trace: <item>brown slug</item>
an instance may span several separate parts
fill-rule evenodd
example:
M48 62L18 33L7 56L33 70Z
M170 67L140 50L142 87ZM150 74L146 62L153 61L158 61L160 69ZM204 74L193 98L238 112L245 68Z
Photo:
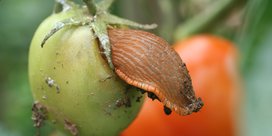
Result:
M203 105L203 103L200 98L196 98L192 85L191 79L185 64L181 59L177 53L170 47L168 43L161 38L153 34L143 31L139 30L123 29L118 29L112 28L108 30L112 53L112 62L115 68L117 75L127 83L142 89L146 91L154 93L165 106L176 112L181 115L187 115L200 110Z

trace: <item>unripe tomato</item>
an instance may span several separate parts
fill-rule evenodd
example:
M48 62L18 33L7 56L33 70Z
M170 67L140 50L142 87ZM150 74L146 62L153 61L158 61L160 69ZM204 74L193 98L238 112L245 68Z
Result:
M52 36L41 49L41 43L46 34L50 31L57 22L76 16L88 16L83 9L74 8L69 11L53 14L40 25L35 34L32 41L29 53L29 75L32 92L36 103L33 109L34 113L36 123L45 119L54 124L58 127L74 135L90 136L91 135L118 135L120 131L124 129L135 117L138 112L142 102L137 102L138 98L142 95L133 88L129 87L115 75L101 55L97 40L88 26L70 26L61 30Z
M215 36L207 35L200 35L198 36L194 36L188 39L179 42L174 45L174 48L186 64L192 79L196 95L202 98L204 105L202 109L197 113L187 116L181 116L175 113L168 116L163 113L163 106L156 101L149 100L145 101L144 105L140 113L133 123L122 133L122 136L152 135L157 136L169 135L174 136L178 136L182 135L187 136L233 136L236 132L236 127L235 116L238 110L240 102L240 83L239 74L237 66L237 50L231 42Z

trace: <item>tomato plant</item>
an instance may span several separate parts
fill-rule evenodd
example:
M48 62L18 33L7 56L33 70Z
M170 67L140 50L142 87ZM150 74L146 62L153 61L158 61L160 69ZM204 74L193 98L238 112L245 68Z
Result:
M163 107L159 102L147 99L140 113L136 119L122 134L124 136L151 135L174 135L197 136L228 136L235 135L236 126L235 117L239 107L240 88L239 77L237 66L237 51L232 43L224 39L210 35L198 35L179 42L174 45L174 48L186 64L189 70L189 72L192 78L193 84L196 94L201 97L204 103L203 109L198 112L188 116L179 116L178 114L174 113L168 116L163 113Z

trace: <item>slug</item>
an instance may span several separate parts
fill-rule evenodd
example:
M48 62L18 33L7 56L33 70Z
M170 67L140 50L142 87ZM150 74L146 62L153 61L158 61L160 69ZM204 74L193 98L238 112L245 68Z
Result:
M118 76L127 83L142 89L146 91L154 93L164 105L177 113L181 115L188 115L192 113L200 110L203 105L201 98L196 98L192 85L192 81L185 64L181 59L177 53L172 49L166 41L159 37L153 34L139 30L123 29L109 28L108 32L110 40L112 55L112 62L115 68L115 71Z

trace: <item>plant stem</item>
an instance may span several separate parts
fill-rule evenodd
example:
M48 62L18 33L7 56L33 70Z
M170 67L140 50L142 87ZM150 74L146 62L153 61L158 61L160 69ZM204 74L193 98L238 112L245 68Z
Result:
M220 1L215 1L212 5L208 7L202 12L190 19L184 23L178 26L175 32L174 37L175 41L183 39L187 37L204 29L205 28L225 11L230 8L233 3L240 0L218 0Z
M96 7L93 2L92 0L83 0L83 1L86 5L88 9L89 12L93 15L97 14L96 13Z
M172 38L173 36L168 32L173 32L175 23L175 16L173 8L173 2L170 0L158 0L158 4L161 10L162 14L162 20L161 20L162 22L160 28L159 26L159 30L160 36L161 36L169 42L172 42Z

